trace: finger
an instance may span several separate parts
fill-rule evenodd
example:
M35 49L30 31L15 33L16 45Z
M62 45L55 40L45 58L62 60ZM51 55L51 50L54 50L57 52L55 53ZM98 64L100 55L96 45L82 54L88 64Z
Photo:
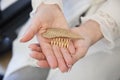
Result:
M44 55L42 54L44 53L33 51L32 50L32 54L30 54L31 57L35 59L40 60L46 59Z
M40 66L42 68L50 68L50 67L47 60L41 60L37 62L38 66Z
M54 45L53 46L53 50L58 62L58 66L62 73L63 72L67 72L68 70L68 68L63 57L62 53L60 51L59 47Z
M70 41L68 48L69 51L72 55L75 54L75 48L72 41Z
M54 69L55 68L57 67L57 60L53 52L52 48L50 44L42 43L41 42L41 47L44 54L47 60L49 65L50 65L50 67Z
M31 40L41 27L41 25L38 18L35 16L32 20L32 22L30 26L23 36L20 41L22 42L26 42L30 40Z
M66 63L69 68L71 67L72 64L73 66L73 60L71 56L71 55L66 48L61 48L61 51L65 60Z
M30 43L29 48L33 51L41 52L41 48L39 44L37 43L35 44L31 44Z
M75 54L76 55L72 55L74 62L74 63L80 59L84 57L86 52L84 50L83 51L81 47L81 49L77 48Z

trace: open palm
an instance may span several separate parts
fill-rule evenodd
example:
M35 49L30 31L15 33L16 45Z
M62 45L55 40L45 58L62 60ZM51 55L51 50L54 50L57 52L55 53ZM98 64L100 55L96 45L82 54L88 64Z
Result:
M36 13L32 19L31 24L31 25L23 37L22 36L21 42L26 42L30 40L36 35L39 43L41 47L41 49L47 60L51 68L54 68L59 67L63 72L67 70L68 70L68 66L66 64L67 60L69 64L70 66L72 63L72 59L70 55L68 50L64 48L65 49L60 49L59 47L55 46L51 46L49 42L51 41L47 39L46 39L41 36L41 34L47 30L47 28L61 28L68 29L67 21L66 20L63 14L60 9L59 9L57 5L53 5L47 4L48 5L43 4L38 7L40 8L38 8ZM74 48L72 44L69 50L73 52L74 52ZM67 56L69 57L66 57Z
M87 37L84 37L84 39L78 40L74 40L73 43L75 50L75 54L70 54L72 58L73 62L74 65L79 59L80 59L86 55L84 54L86 54L88 49L90 45L89 40L88 42ZM41 67L45 67L43 68L47 67L50 67L49 62L46 58L41 50L41 48L39 44L31 44L30 47L32 50L32 52L31 57L32 57L38 60L38 65ZM72 30L71 28L71 31L76 33L78 30L77 28L73 28Z

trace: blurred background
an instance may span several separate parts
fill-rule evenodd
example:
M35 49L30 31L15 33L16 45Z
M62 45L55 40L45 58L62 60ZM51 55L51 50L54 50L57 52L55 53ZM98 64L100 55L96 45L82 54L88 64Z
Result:
M3 77L7 66L11 57L12 53L12 44L16 37L17 37L19 29L23 26L21 25L24 25L29 18L29 13L30 13L32 9L31 8L31 0L0 0L0 80L2 80L2 76Z

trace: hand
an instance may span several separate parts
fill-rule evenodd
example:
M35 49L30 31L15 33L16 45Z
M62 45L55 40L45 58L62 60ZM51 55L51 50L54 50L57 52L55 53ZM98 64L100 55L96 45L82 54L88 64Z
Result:
M80 40L77 40L73 41L73 44L75 48L75 54L71 54L72 60L73 60L73 64L77 62L77 61L83 57L84 57L88 50L90 46L97 42L99 40L103 37L100 31L99 26L96 22L92 21L88 21L90 22L87 22L87 24L83 25L79 28L74 28L70 31L72 31L83 36L84 39ZM32 57L38 60L38 65L41 67L49 67L48 60L47 61L45 57L43 58L40 57L41 55L44 56L42 53L42 50L40 53L40 46L35 44L31 44L33 45L30 45L30 47L32 50L32 52L31 57ZM89 27L90 23L92 27ZM97 32L94 32L94 28L96 31Z
M25 42L28 41L33 38L33 36L37 35L38 40L41 47L41 50L44 55L45 56L47 61L48 61L48 63L51 68L55 68L59 67L62 72L68 71L69 67L68 65L72 65L73 63L72 59L70 55L72 52L73 54L75 50L73 45L71 41L71 43L69 48L68 49L64 48L60 48L56 46L51 46L49 42L51 41L47 39L42 37L41 34L41 33L45 32L47 28L52 28L50 27L57 28L57 27L60 28L68 29L68 26L65 18L63 14L57 5L49 5L44 4L40 5L35 15L32 20L31 25L23 37L22 36L21 42Z
M74 40L73 42L75 49L75 54L70 54L71 58L72 58L73 64L77 62L77 61L83 57L84 57L87 52L88 49L90 45L88 40L89 39L84 37L84 39L80 40ZM49 62L46 58L41 49L40 45L38 44L32 44L28 47L30 47L32 51L32 54L30 55L33 59L34 58L38 60L38 65L41 67L45 68L49 68L50 67ZM77 28L73 28L71 31L76 33L77 32L78 33L79 32ZM73 65L69 65L69 68L73 67L71 66ZM66 57L69 57L69 55L66 55ZM69 54L68 52L67 54Z

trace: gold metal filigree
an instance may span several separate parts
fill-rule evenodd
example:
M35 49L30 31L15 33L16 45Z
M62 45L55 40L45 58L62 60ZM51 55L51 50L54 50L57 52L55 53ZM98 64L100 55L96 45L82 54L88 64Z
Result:
M41 35L46 38L51 39L51 45L56 45L60 47L68 48L70 41L70 40L79 39L83 39L81 36L68 30L59 28L49 28L45 31L47 32L45 32Z

